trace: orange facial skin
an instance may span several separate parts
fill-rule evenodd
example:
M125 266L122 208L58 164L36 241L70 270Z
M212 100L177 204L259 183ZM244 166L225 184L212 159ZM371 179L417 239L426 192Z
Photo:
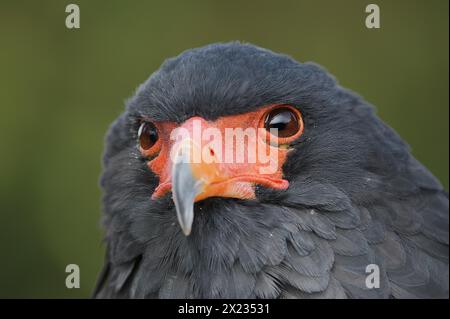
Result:
M152 195L153 200L159 198L171 190L171 169L172 165L171 154L180 142L185 142L186 138L182 138L178 140L171 139L178 127L189 133L190 141L193 137L192 158L201 160L189 163L194 177L202 182L202 190L194 200L199 201L209 197L224 197L244 199L255 199L255 185L258 184L270 188L283 190L288 188L289 182L283 178L282 167L290 150L287 146L301 135L304 129L301 113L294 107L289 107L297 116L300 126L299 130L295 135L284 138L274 136L264 129L264 123L267 113L281 105L269 105L261 108L256 111L243 114L222 117L212 122L207 121L200 117L192 117L179 126L173 122L152 122L158 130L159 140L148 150L140 149L143 156L151 159L147 165L159 178L160 182ZM228 129L245 129L249 128L253 129L254 135L240 136L231 143L226 141ZM265 155L263 160L258 156L251 158L250 151L258 148L258 143L265 143ZM210 127L221 133L221 139L214 135L204 134ZM202 160L201 152L208 152L209 161ZM268 170L270 163L275 166ZM202 126L199 132L198 128L199 122ZM236 159L241 155L241 163ZM234 154L230 157L225 157Z

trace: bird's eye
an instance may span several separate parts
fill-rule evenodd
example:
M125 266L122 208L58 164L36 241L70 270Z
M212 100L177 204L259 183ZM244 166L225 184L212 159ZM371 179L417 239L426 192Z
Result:
M148 150L154 146L158 140L158 133L156 128L154 124L147 122L143 122L139 128L138 132L138 136L140 147L144 150Z
M291 137L298 133L302 128L301 118L299 118L299 114L289 107L281 107L272 110L268 113L265 119L264 126L267 131L270 131L270 129L277 129L277 136L283 138Z

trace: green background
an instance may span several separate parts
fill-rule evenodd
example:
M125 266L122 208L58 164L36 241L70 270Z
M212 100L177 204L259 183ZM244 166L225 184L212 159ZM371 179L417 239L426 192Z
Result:
M242 40L288 54L301 61L316 61L335 75L342 85L356 91L377 107L380 117L396 129L411 146L415 155L448 187L449 126L448 121L448 0L418 1L213 1L74 1L81 8L81 29L75 30L65 29L65 1L2 1L0 8L0 297L88 297L103 260L102 232L99 222L101 208L98 181L101 169L100 161L104 134L109 124L123 109L124 100L167 58L189 48L220 41ZM381 29L366 29L365 24L365 5L376 2L381 8ZM72 262L81 267L81 288L69 290L65 286L65 266Z

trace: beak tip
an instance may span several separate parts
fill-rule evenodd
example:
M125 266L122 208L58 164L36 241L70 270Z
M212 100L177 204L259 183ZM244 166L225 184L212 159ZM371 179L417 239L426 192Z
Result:
M182 227L182 230L184 234L186 237L190 235L191 231L191 227Z
M192 228L193 221L194 217L193 204L190 200L187 204L183 202L180 206L180 203L176 200L175 202L177 218L178 218L178 222L181 229L185 236L189 236L191 232ZM184 204L190 205L188 207L184 206Z
M191 232L192 228L193 218L193 210L191 209L186 211L184 210L181 211L177 209L178 221L181 229L185 236L189 236Z

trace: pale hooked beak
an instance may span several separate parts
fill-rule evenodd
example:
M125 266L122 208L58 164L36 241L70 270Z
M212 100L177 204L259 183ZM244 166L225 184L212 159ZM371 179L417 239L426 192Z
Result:
M186 236L190 234L194 216L194 204L196 196L200 194L203 188L204 182L194 176L193 167L191 164L192 147L195 147L190 139L182 142L176 152L172 169L172 188L173 200L175 204L177 216L178 220L183 232Z

